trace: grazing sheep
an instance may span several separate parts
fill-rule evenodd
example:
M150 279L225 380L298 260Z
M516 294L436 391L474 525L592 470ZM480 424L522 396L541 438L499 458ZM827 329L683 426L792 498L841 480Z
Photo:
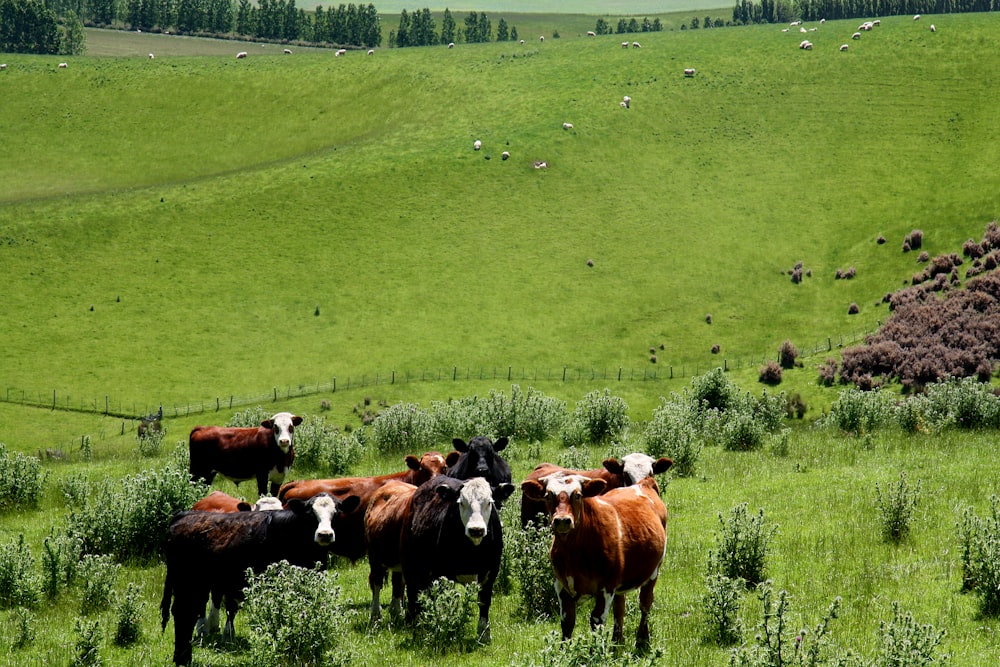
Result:
M152 60L153 58L154 60L155 56L153 53L149 53L148 56L148 58Z
M813 44L809 41L805 40L800 43L799 48L805 50L810 50L813 48Z
M630 96L626 95L623 98L623 103L626 108L629 108L631 100Z
M474 150L478 151L480 150L482 146L482 142L479 140L475 140L473 145L474 149Z
M565 130L569 130L574 128L572 127L574 127L572 123L564 122L563 125L563 129Z
M370 49L367 51L367 55L371 56L375 53L374 49Z
M784 28L783 30L782 28L782 32L786 32L785 33L789 32L789 29L788 28Z
M342 48L343 49L340 49L335 52L335 56L339 56L347 54L347 50Z
M807 32L806 28L802 27L800 27L800 33L805 33Z
M509 152L507 151L503 151L501 155L503 161L504 160L508 160L510 156Z
M533 165L535 169L543 169L548 167L547 162L543 161L534 161Z
M840 46L839 49L842 52L847 51L849 45L845 43Z
M623 108L628 108L628 106L623 100L621 103L620 101L620 106Z
M452 49L455 47L455 43L454 42L450 42L448 45L449 50L450 49ZM522 42L523 44L523 39Z
M285 55L291 55L292 53L292 51L290 49L286 48L282 50Z
M861 34L860 32L856 32L852 34L852 39L857 40L858 40L861 38Z
M629 45L629 42L626 41L621 43L621 48L623 48L627 49Z
M931 24L930 27L930 31L933 32L931 33L936 32L936 28L934 24Z
M881 24L880 20L877 19L872 22L873 26L880 26Z
M821 25L824 24L825 24L825 18L821 18L819 22Z
M62 62L58 64L59 69L60 68L66 68L68 67L68 63L64 62Z
M539 38L540 42L544 42L545 38L544 35L541 35Z
M684 76L689 78L695 76L696 70L693 68L685 68L684 71Z
M237 52L236 57L238 59L243 59L247 57L248 53L246 51L242 51L238 53Z
M637 42L632 42L632 48L641 48L641 44Z
M593 31L589 31L585 34L590 37L595 37L596 35L597 34Z
M6 63L2 63L1 65L0 63L0 70L5 70L7 69L7 65Z
M917 14L913 16L913 20L915 21L920 19L921 15L919 14Z
M524 39L520 39L519 42L522 45L524 45L525 41Z
M801 21L794 21L789 24L792 28L793 27L801 25Z

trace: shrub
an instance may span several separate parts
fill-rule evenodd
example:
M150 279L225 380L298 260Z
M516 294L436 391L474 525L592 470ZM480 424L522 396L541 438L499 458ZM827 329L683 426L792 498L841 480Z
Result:
M28 609L24 607L18 607L14 612L15 627L11 643L11 648L17 650L29 647L34 644L37 634L37 620L34 614Z
M258 405L258 406L241 411L235 412L225 425L228 427L234 427L247 428L260 426L263 421L270 418L272 414L265 411L263 407Z
M582 628L578 622L575 634L570 640L562 641L560 632L550 632L545 636L544 645L539 655L525 656L521 661L512 663L520 667L581 667L591 665L605 667L651 667L659 663L663 653L658 649L643 655L637 655L621 650L621 646L612 641L613 628L608 624L594 629Z
M794 417L795 418L802 419L807 411L807 405L799 393L796 393L786 398L786 416L790 418Z
M385 454L412 453L426 451L435 441L435 426L433 416L416 405L401 402L384 410L372 423L372 442L379 452Z
M7 609L15 607L33 608L42 598L42 584L39 577L34 570L35 560L21 533L16 541L11 541L0 545L0 608Z
M492 388L486 398L471 397L458 401L451 401L445 404L432 404L432 411L438 424L436 429L442 440L449 441L455 436L466 437L471 433L486 433L525 441L544 440L558 432L567 412L564 401L550 397L530 386L525 392L519 385L513 384L509 396Z
M76 637L74 644L74 654L73 659L70 663L71 667L98 667L104 663L100 655L100 646L103 640L103 633L97 620L90 621L83 619L77 619L74 626Z
M898 484L888 487L883 491L876 481L875 490L876 505L880 514L880 526L883 539L890 542L898 543L904 540L910 532L910 522L920 494L921 485L919 480L915 488L909 485L905 471L900 473Z
M689 395L695 408L709 410L714 409L723 411L730 407L736 400L740 392L740 388L728 378L722 368L718 367L708 372L692 379L689 389Z
M790 369L795 366L795 362L800 353L791 341L786 339L781 345L779 349L779 362L782 368L786 369Z
M930 624L918 625L910 612L902 613L898 602L893 601L893 617L888 621L880 621L880 631L879 635L880 645L872 662L872 667L894 667L902 665L909 667L921 667L946 664L951 656L939 653L938 649L946 633L944 630L937 630Z
M744 581L737 579L732 579L721 574L708 574L705 579L706 591L702 598L706 613L708 628L711 639L722 645L730 645L740 641L742 634L738 615L740 603L740 596L746 585Z
M818 366L819 376L819 383L824 386L829 387L835 385L838 363L836 359L832 358L827 358L824 363Z
M113 640L116 646L127 647L140 641L142 635L141 624L145 609L145 605L141 598L141 592L139 586L134 583L130 583L125 594L115 606L116 625Z
M348 664L350 656L337 643L348 630L351 620L349 609L342 601L340 588L336 584L336 574L292 566L285 560L267 567L264 572L250 577L246 591L245 616L251 628L249 662L253 665L335 666Z
M295 429L295 442L296 464L301 464L303 468L316 470L330 476L342 476L355 464L360 460L363 454L363 449L356 437L341 434L335 426L327 423L323 417L309 416Z
M711 348L711 353L714 354L718 354L721 350L721 348L719 344L714 344Z
M534 621L559 617L559 603L555 592L553 571L549 559L549 551L551 543L551 531L548 526L530 523L523 529L514 523L509 527L505 525L504 541L504 557L510 556L510 566L512 579L517 582L520 601L519 613L525 620ZM513 507L515 503L509 503L504 508Z
M88 554L83 557L81 566L86 575L83 579L84 585L81 597L81 615L87 615L105 610L109 606L111 598L121 567L110 555L94 555Z
M890 423L893 417L893 408L891 396L880 391L862 391L853 387L841 392L832 405L829 413L823 423L835 426L846 432L856 435L861 435L882 427Z
M629 425L627 404L622 398L611 395L610 390L605 388L603 392L596 390L585 395L577 404L568 422L580 425L587 441L592 444L599 444L621 435Z
M937 428L952 426L967 429L1000 427L1000 398L992 392L990 386L968 376L968 378L955 378L930 384L925 387L925 402L927 419Z
M768 581L760 586L759 593L763 608L763 615L753 643L740 646L730 657L729 667L814 667L828 663L827 649L830 645L829 634L829 622L836 618L842 598L835 599L811 634L804 628L796 632L790 628L789 594L784 590L779 591L778 598L775 603L771 585Z
M69 587L75 582L80 562L82 551L82 543L79 538L66 534L58 535L52 533L43 541L42 561L43 579L42 584L45 595L50 599L56 598L63 587Z
M43 470L38 457L27 456L19 452L9 453L5 444L0 442L0 511L15 508L20 510L38 507L39 502L48 474L48 470Z
M720 530L716 537L716 549L710 552L708 562L708 576L721 575L733 580L742 579L748 586L755 586L765 580L767 555L769 544L777 529L766 524L763 509L759 510L757 514L749 514L747 503L741 503L731 509L729 519L725 519L719 514Z
M84 473L72 473L60 480L58 484L58 488L63 497L67 507L81 506L85 503L90 492L90 482Z
M1000 615L1000 498L993 494L990 498L991 511L989 516L982 518L975 515L969 507L963 511L959 526L961 557L963 572L963 590L974 591L979 597L981 614L992 617Z
M910 250L916 250L922 247L923 239L923 232L918 229L913 229L905 238L904 243L908 243Z
M675 461L671 469L674 475L685 477L693 475L703 446L688 406L678 400L670 401L661 398L661 403L653 412L651 420L647 424L643 435L645 452L655 458L668 457Z
M141 456L146 457L154 457L160 454L166 435L166 429L158 427L156 428L147 428L145 431L137 432L137 445ZM154 424L161 424L157 420Z
M860 311L858 304L856 302L852 302L849 306L848 310L848 314L858 314Z
M775 360L770 360L764 365L759 368L759 381L765 384L772 385L780 384L782 380L782 368Z
M727 416L723 425L721 436L721 443L724 449L731 451L752 451L761 448L764 443L767 433L763 422L750 412L738 412Z
M415 636L421 645L432 652L441 653L454 649L467 650L476 644L479 639L474 623L478 618L478 584L461 585L445 578L439 578L418 595L421 609Z

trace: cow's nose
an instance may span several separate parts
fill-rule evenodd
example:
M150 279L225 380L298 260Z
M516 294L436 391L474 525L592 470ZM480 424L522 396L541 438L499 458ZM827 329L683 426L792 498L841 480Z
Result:
M555 532L565 533L572 529L573 522L571 517L555 517L552 521L552 527Z
M485 527L470 527L468 530L469 536L475 538L481 538L485 536L486 532Z
M316 542L320 544L325 546L331 544L334 540L334 532L331 530L318 530L316 533Z

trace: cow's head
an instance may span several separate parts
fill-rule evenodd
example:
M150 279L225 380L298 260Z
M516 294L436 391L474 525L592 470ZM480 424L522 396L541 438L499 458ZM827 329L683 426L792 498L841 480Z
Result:
M464 469L457 473L461 478L482 477L491 478L491 471L497 470L496 460L501 460L497 453L505 448L508 443L508 437L500 437L495 442L486 436L475 436L468 444L460 438L453 439L453 445L458 453L452 452L447 459L448 468L454 468L459 465ZM491 480L496 482L509 481L507 480Z
M551 518L553 531L558 535L565 535L574 529L581 515L584 498L596 496L605 491L607 485L604 479L593 479L580 475L569 475L562 473L557 473L538 480L527 480L522 483L522 491L528 498L545 503L547 513Z
M293 440L294 427L299 425L303 421L302 417L286 412L281 412L260 423L263 427L272 431L277 445L281 448L282 452L287 453L292 446Z
M323 547L329 547L335 540L335 535L332 523L336 514L352 512L360 503L360 496L350 496L343 500L337 499L326 493L321 493L306 501L295 499L290 499L286 508L301 516L311 513L317 524L313 537L315 543Z
M489 482L483 478L478 477L463 482L459 485L443 482L435 488L438 495L450 502L457 501L465 534L474 545L479 545L487 534L488 525L496 502L500 502L510 496L514 489L512 484L502 484L492 490Z
M666 472L673 464L672 459L662 457L656 460L644 453L633 453L624 457L620 462L612 458L606 460L602 463L608 471L621 477L625 486L630 486L636 484L642 479Z
M416 473L414 484L418 486L437 475L446 473L448 467L444 456L435 451L424 453L419 459L416 456L410 455L405 456L405 462L408 468Z
M251 506L251 510L256 511L271 511L283 509L282 503L278 498L271 496L261 496L256 503Z

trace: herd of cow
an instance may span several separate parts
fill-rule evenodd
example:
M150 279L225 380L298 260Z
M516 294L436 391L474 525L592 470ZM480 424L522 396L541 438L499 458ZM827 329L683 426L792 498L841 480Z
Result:
M283 411L264 421L259 428L194 427L189 438L191 479L212 482L217 474L237 482L256 480L260 501L253 506L217 490L171 519L166 544L166 572L161 612L163 629L174 614L174 664L189 665L192 659L192 634L218 631L220 608L225 607L227 617L222 636L232 638L233 620L244 594L247 569L260 573L270 564L285 560L294 565L311 568L334 554L356 561L368 556L372 623L381 619L380 591L387 577L391 579L391 611L413 621L419 613L419 595L437 578L480 583L478 632L483 641L489 641L489 610L502 556L503 538L498 509L513 493L511 468L499 453L509 444L507 438L473 437L469 442L456 438L447 457L437 452L405 457L406 471L379 476L282 482L294 458L293 433L302 418ZM613 609L615 641L622 641L626 591L638 590L641 616L636 643L649 644L648 615L665 548L667 515L654 475L667 471L673 461L638 453L605 461L601 469L578 472L542 462L521 484L521 526L537 520L549 522L553 536L550 557L560 604L563 639L572 636L578 599L594 598L591 626L602 625Z

